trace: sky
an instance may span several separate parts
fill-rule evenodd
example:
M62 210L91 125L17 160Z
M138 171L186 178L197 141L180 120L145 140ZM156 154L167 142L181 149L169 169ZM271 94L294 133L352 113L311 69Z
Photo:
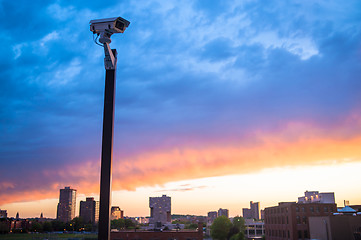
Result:
M120 16L132 22L123 34L113 34L111 47L118 50L113 157L113 204L121 207L128 216L149 216L148 197L166 194L172 197L172 213L204 215L219 208L229 208L231 216L242 215L241 209L249 206L249 201L259 201L262 208L286 201L294 201L306 191L335 192L337 204L342 207L343 200L349 200L351 204L361 204L359 188L361 163L361 2L357 0L277 1L244 0L240 1L153 0L147 1L39 1L0 1L0 132L0 209L7 209L10 216L33 217L43 212L45 217L55 217L60 188L67 186L77 189L78 202L88 196L99 197L100 159L105 70L103 64L104 50L93 42L93 35L89 30L89 20Z

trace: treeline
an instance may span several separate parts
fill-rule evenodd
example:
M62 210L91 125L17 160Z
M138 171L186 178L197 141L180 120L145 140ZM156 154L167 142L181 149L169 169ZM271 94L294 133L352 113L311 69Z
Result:
M4 234L9 232L16 233L41 232L39 233L48 232L62 232L66 231L71 232L81 232L85 231L88 232L97 231L97 224L85 223L81 217L77 217L67 223L61 221L55 220L48 221L48 220L44 221L40 221L36 219L25 219L21 220L3 219L0 223L0 233Z
M52 220L40 221L37 219L25 219L21 220L7 219L0 219L0 234L5 234L10 232L15 233L41 232L39 233L49 232L94 232L98 231L98 224L86 223L81 217L77 217L69 222L65 223L61 221L57 220ZM130 219L116 219L111 221L111 228L120 230L123 229L134 229L138 228L138 225Z
M119 229L117 230L126 229L134 229L138 228L137 224L136 224L130 219L113 219L115 220L111 220L111 229Z

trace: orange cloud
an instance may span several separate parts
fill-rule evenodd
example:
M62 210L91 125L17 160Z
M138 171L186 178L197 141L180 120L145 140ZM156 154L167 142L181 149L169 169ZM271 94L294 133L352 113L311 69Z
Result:
M332 131L309 124L295 122L284 125L283 129L272 132L266 132L258 131L249 136L249 143L243 139L238 142L227 143L223 140L221 144L214 143L198 147L194 147L185 143L177 148L160 150L139 154L122 159L116 156L113 161L113 190L134 190L138 187L161 185L167 182L198 178L255 172L266 168L327 163L331 161L361 161L361 134L357 131L350 131L361 126L359 119L354 116L349 118ZM57 198L60 188L69 185L77 189L78 193L89 194L99 193L99 184L100 160L75 164L59 170L50 170L42 172L38 177L44 179L44 183L36 189L13 191L1 195L0 204L18 201L28 201L47 198ZM16 189L16 185L10 185L6 183L0 183L1 187L12 187L12 191Z

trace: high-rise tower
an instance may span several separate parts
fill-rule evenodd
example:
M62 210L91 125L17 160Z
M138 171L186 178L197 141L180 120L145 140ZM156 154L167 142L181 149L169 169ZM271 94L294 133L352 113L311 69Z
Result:
M86 201L80 201L80 212L79 216L82 217L85 223L94 223L98 222L99 218L99 201L95 201L93 197L88 197L87 196Z
M76 190L69 187L65 187L64 189L60 189L59 204L58 202L57 211L57 220L64 222L68 222L72 220L75 216L76 200Z
M150 197L149 200L149 206L151 211L150 222L150 223L157 224L161 224L170 223L171 221L171 197L166 197L168 196L164 195L161 197Z

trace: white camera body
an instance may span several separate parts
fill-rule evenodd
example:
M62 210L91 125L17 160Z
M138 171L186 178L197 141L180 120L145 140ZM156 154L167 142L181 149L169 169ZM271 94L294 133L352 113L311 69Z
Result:
M109 43L111 42L110 38L112 34L117 33L123 33L128 26L129 26L130 22L120 17L115 17L113 18L109 18L93 20L90 21L90 31L94 32L92 33L100 35L99 42L104 43Z

